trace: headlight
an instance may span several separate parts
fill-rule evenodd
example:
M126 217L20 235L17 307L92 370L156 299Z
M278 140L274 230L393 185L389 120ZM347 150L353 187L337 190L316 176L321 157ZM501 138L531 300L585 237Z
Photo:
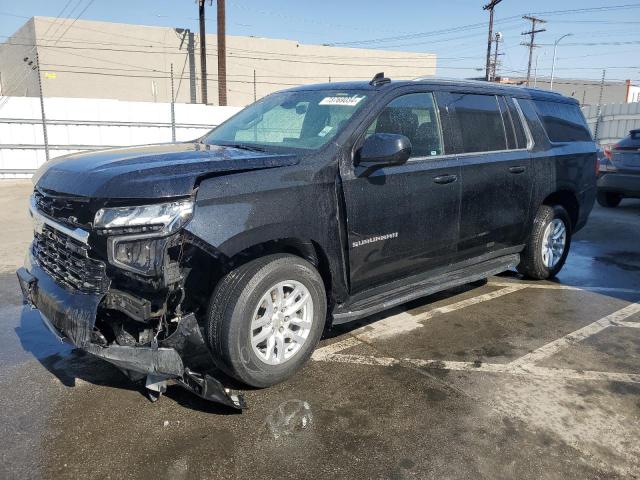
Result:
M94 227L98 233L110 235L107 242L107 254L109 262L113 265L123 269L146 275L156 275L161 273L167 241L166 236L176 232L191 218L193 211L193 202L188 200L151 205L129 207L103 208L96 213L94 221Z
M160 273L164 262L164 253L167 240L164 238L158 238L157 235L152 235L138 236L134 236L110 237L108 241L108 259L111 264L120 268L145 275L156 275Z
M184 200L174 202L140 206L128 207L102 208L95 214L94 225L95 230L107 230L100 233L132 233L159 232L163 234L171 234L180 229L190 218L193 212L193 200Z

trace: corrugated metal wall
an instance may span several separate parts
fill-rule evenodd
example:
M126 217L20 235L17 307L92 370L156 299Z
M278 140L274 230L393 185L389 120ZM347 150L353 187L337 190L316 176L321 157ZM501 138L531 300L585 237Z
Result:
M583 108L583 112L594 135L595 133L597 124L597 140L600 144L605 145L615 143L627 135L631 129L635 129L640 128L640 103L613 104L602 105L598 121L598 115L599 107L595 105Z
M78 151L111 147L168 142L172 140L170 103L130 102L101 99L48 98L44 101L51 158ZM39 99L28 97L5 97L0 100L0 178L28 178L45 160L44 142ZM184 141L197 138L238 111L240 107L219 107L196 104L175 104L176 141Z

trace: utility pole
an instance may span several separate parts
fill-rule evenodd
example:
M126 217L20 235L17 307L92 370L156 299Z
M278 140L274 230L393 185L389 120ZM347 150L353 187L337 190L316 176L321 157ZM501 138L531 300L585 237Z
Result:
M219 105L222 106L227 106L227 93L226 70L226 27L225 0L217 0L217 27L218 69L218 83Z
M594 139L597 143L598 141L599 129L601 121L602 109L602 103L604 86L606 73L606 70L603 70L601 79L599 97L598 102L598 106L596 122L594 129Z
M499 53L499 44L502 38L502 36L501 32L497 32L495 36L495 47L494 58L493 62L492 69L491 81L496 82L497 80L497 73Z
M173 64L172 62L170 67L171 83L171 102L170 106L171 120L172 138L172 142L176 142L176 133L175 110L175 101L174 78L174 71Z
M45 111L43 91L41 73L39 63L39 57L37 49L35 51L35 62L27 57L22 60L28 64L36 73L38 82L40 104L41 108L41 114L43 133L43 137L45 153L45 157L46 161L50 161L50 156L48 138L47 125Z
M490 80L490 71L491 55L491 51L493 40L493 33L494 11L495 6L499 4L503 0L491 0L487 5L483 6L483 10L489 10L490 16L489 22L488 41L486 60L485 76L485 80L488 81Z
M187 29L187 48L189 68L190 98L190 102L194 104L197 103L196 71L195 48L195 36L193 32Z
M206 0L198 0L199 6L199 19L200 41L200 52L201 74L201 100L203 104L208 104L207 85L207 76L206 53L206 38L205 15L205 4Z
M534 42L536 33L540 33L546 31L546 29L536 29L536 24L539 23L539 24L546 23L546 21L532 16L524 16L521 18L532 22L532 27L530 31L526 32L522 32L521 35L530 35L530 42L521 44L529 47L529 53L526 83L528 87L530 84L531 71L533 55L533 50L536 46Z
M187 41L187 52L189 67L189 77L190 99L190 103L197 103L196 92L196 77L195 54L195 46L194 35L190 29L176 28L175 30L181 37L179 50L182 50L186 38Z

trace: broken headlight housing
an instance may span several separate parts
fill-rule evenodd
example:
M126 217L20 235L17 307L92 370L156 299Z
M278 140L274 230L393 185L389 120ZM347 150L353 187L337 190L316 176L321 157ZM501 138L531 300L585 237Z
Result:
M120 268L145 275L154 275L159 273L163 265L166 237L176 232L189 221L193 212L193 201L190 199L158 204L128 207L102 208L95 214L94 227L97 233L109 235L107 243L107 253L108 259L111 264Z

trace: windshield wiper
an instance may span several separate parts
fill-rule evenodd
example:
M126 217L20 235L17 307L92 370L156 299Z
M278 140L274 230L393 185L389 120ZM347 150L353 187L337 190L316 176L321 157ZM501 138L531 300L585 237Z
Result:
M241 149L250 151L261 152L266 152L267 150L261 147L251 145L241 144L228 144L224 143L226 144L220 144L220 146Z

